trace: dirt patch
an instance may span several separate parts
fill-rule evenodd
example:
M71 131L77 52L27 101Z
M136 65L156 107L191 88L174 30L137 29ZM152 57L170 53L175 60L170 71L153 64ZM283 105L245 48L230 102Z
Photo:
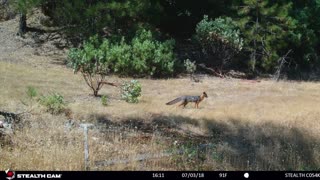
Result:
M59 33L53 28L49 28L41 25L40 20L43 15L36 11L28 20L28 27L29 31L22 37L17 36L18 26L18 19L17 17L8 21L0 22L0 61L4 61L12 63L16 63L28 65L36 67L42 67L51 68L57 65L61 65L65 66L66 62L66 56L67 48L69 45L63 34Z

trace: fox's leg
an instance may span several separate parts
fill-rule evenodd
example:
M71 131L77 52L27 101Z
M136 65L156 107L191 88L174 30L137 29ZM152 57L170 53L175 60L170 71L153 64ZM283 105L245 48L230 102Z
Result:
M182 106L183 104L183 108L189 103L185 101L183 102L178 106Z
M183 106L181 105L185 106L186 104L185 100L184 102L183 102L178 106Z
M199 106L199 102L196 103L196 107L198 110Z

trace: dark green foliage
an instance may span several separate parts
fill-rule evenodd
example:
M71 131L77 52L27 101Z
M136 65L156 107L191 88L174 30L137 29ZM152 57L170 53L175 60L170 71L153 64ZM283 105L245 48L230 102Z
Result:
M208 16L204 16L204 19L197 24L196 31L198 40L203 44L207 44L216 43L217 41L221 41L231 47L239 51L242 49L243 41L241 37L240 39L240 33L238 28L235 23L232 19L228 17L224 18L219 17L214 20L210 20L209 21Z
M293 50L293 56L290 68L291 73L296 74L300 71L312 71L319 70L319 60L320 60L319 56L320 38L319 40L320 34L320 0L308 1L298 0L294 1L292 10L291 11L291 16L298 21L297 26L294 31L287 40L290 42L290 46Z
M141 77L145 76L160 77L172 75L174 70L174 64L175 60L173 52L174 44L174 40L169 40L161 42L154 39L151 32L143 29L137 33L135 37L128 43L126 42L124 36L120 42L112 42L105 38L101 44L98 40L96 35L90 39L90 41L84 43L83 48L79 49L71 49L69 53L69 57L72 68L77 72L80 70L86 76L92 76L98 74L104 77L100 77L103 81L105 75L110 71L117 74L127 76L137 76Z
M11 0L13 1L9 1L11 5L14 9L20 13L26 14L33 8L38 6L42 4L41 3L45 0Z
M129 0L125 1L111 0L92 0L88 1L78 0L10 0L10 5L20 14L20 21L19 34L22 35L28 30L27 26L28 14L34 7L41 7L44 13L50 17L51 25L60 26L63 33L76 45L96 34L109 40L100 42L93 49L86 44L88 49L79 51L73 50L70 56L77 56L82 53L86 53L86 58L78 57L87 61L95 61L104 64L101 68L93 70L92 66L82 67L91 69L91 74L98 74L108 68L112 72L127 76L151 76L155 77L170 76L177 71L177 65L183 66L183 61L187 56L181 56L180 63L173 63L173 40L163 42L163 39L173 38L181 42L197 34L202 45L208 56L198 58L212 63L217 67L224 67L223 59L233 63L231 68L245 67L244 71L249 70L255 73L274 73L279 66L278 60L290 50L292 50L287 59L287 63L283 66L290 73L319 71L320 27L320 0L297 0L293 1L285 0L203 0L199 1L189 0ZM239 56L234 56L240 51L234 40L243 38L243 47ZM153 34L147 31L136 32L140 29L151 29ZM214 33L208 34L208 28L213 26ZM81 67L81 62L76 62L73 67ZM189 57L195 60L199 53ZM203 23L201 28L197 25L200 21ZM203 19L203 15L208 15L207 20ZM156 41L155 34L162 42ZM236 28L240 26L240 32ZM210 16L214 21L209 20ZM96 60L102 57L103 60ZM245 62L246 66L242 66Z
M174 42L173 40L169 40L162 42L158 41L154 39L151 32L144 29L138 32L131 42L130 46L131 52L130 50L131 55L126 65L122 62L118 60L118 67L121 67L115 69L123 69L119 73L126 75L134 75L136 74L140 76L152 76L156 77L167 76L173 74L174 62L174 53L173 55Z
M85 41L82 48L74 48L70 50L68 56L69 62L69 66L73 68L74 73L81 72L88 86L92 89L95 96L97 96L99 91L105 83L104 82L106 75L110 72L128 76L141 76L139 77L148 76L159 77L171 75L173 74L175 58L173 53L174 41L172 40L168 40L164 42L161 42L154 39L151 32L143 29L137 33L130 43L126 43L123 36L120 42L113 42L112 40L104 39L100 42L97 36L93 36L87 41Z
M128 73L128 69L131 69L131 55L132 47L126 43L124 38L123 37L119 43L113 43L103 49L107 55L106 57L108 62L110 63L110 68L114 73L118 73L122 75L126 74ZM104 40L104 44L107 41L109 40Z
M96 0L85 1L81 0L55 0L47 2L43 7L48 15L52 17L55 23L60 26L64 26L65 32L71 36L84 39L98 33L107 37L118 35L123 36L133 32L140 26L144 26L144 23L149 20L150 15L147 14L147 12L157 13L157 3L146 0L129 0L125 1L109 0L104 0L100 1Z
M196 31L196 36L206 54L208 54L208 64L212 66L218 66L221 71L223 67L229 64L233 59L236 54L242 50L243 44L243 40L240 36L240 32L236 24L232 19L228 17L224 18L220 17L213 20L208 20L208 16L204 16L204 19L197 24Z
M179 38L189 38L194 34L196 25L203 17L206 13L210 17L215 18L224 15L230 14L232 11L231 6L232 0L202 0L198 1L192 0L159 0L161 5L161 14L158 14L161 24L158 25L163 31L168 32Z
M241 18L237 21L241 28L241 32L243 33L245 45L245 50L250 58L249 64L251 71L256 71L256 67L257 69L265 71L272 72L277 65L279 57L284 55L288 47L287 37L292 33L296 25L296 21L289 16L289 11L292 7L292 3L273 2L269 0L264 1L256 0L242 0L238 7L238 16Z

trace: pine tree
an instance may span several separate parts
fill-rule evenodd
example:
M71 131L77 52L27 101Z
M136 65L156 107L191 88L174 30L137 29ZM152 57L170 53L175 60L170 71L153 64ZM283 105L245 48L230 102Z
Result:
M118 34L123 35L128 33L128 29L134 32L134 27L148 21L149 16L148 13L153 13L157 12L157 10L150 12L151 9L155 9L156 5L154 2L147 0L129 0L125 1L109 0L86 0L88 1L80 0L56 0L53 2L49 2L55 5L47 5L55 8L48 9L48 15L51 16L56 25L64 26L70 36L77 37L86 38L98 33L110 35Z
M284 50L287 46L286 38L290 33L295 26L295 22L289 15L289 11L291 7L292 3L285 3L271 2L271 0L242 0L239 5L237 10L240 17L238 20L239 25L241 28L245 41L245 50L249 53L250 57L249 65L251 70L255 72L258 66L262 70L268 71L272 71L276 66L279 56L281 56Z
M42 0L15 0L11 2L13 3L12 4L15 9L19 14L19 24L18 33L16 33L20 36L22 36L26 33L27 29L27 13L33 8L39 5L40 5Z
M293 18L297 20L299 25L295 30L294 35L293 33L289 40L291 42L291 46L290 46L293 50L293 54L294 58L293 61L292 66L295 66L295 69L306 71L319 67L320 54L319 50L320 44L320 0L309 1L301 0L297 0L293 2L293 8L291 12Z

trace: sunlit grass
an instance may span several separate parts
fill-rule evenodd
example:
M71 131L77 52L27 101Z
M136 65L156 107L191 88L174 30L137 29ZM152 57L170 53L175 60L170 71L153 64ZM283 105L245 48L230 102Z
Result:
M155 80L149 79L138 79L142 85L142 96L138 104L130 104L120 99L120 92L118 88L107 86L103 87L99 94L108 96L108 106L103 106L99 97L92 97L92 93L83 80L80 74L73 74L72 70L63 67L53 68L43 68L20 64L13 64L5 62L0 62L0 110L15 112L20 112L29 108L21 102L28 98L26 93L28 85L36 88L39 94L47 94L51 92L57 92L64 96L68 107L72 113L71 118L76 122L76 126L70 130L64 130L67 117L63 115L54 116L46 113L36 101L31 102L37 106L26 119L26 126L15 133L11 138L12 143L2 147L0 155L1 160L0 168L5 169L9 167L21 170L83 170L83 131L77 126L83 122L90 122L95 124L96 128L89 131L90 155L90 163L93 168L95 161L114 159L132 159L140 154L161 152L174 149L173 143L178 140L181 145L176 149L183 148L187 154L126 164L121 164L105 167L100 167L99 170L178 170L182 169L229 170L280 170L284 169L301 170L315 169L320 166L320 148L317 144L320 140L320 123L319 119L320 111L320 84L315 82L274 82L270 80L263 80L259 82L231 79L224 79L208 77L203 77L200 83L191 82L189 78ZM165 103L181 95L199 95L205 90L209 97L200 103L200 109L195 109L191 102L184 110L176 105L167 106ZM197 151L198 144L214 144L204 152ZM131 78L124 79L113 76L107 79L111 82L120 83ZM197 156L188 155L188 153L204 153L205 159L200 161Z

